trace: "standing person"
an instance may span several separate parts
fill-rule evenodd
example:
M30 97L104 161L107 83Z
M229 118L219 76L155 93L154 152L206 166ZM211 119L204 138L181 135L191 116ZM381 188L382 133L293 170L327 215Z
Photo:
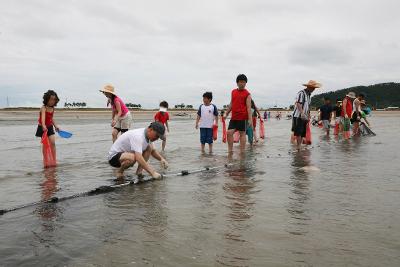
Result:
M257 118L261 118L261 114L259 110L255 104L254 100L252 98L251 103L252 116L253 134L254 142L258 142L258 141L256 133Z
M53 158L56 159L55 131L59 132L59 128L55 122L54 117L55 108L59 100L58 96L56 92L52 90L48 90L43 96L43 105L40 110L37 129L35 136L40 138L46 132L52 148ZM42 146L43 157L45 157L45 148L46 147Z
M338 134L342 131L341 120L342 102L340 99L337 99L336 104L333 108L333 113L335 122L335 126L334 135L340 135Z
M246 131L248 127L252 127L251 100L251 96L248 90L246 89L247 79L246 75L242 74L239 74L236 79L236 81L238 88L232 90L231 95L231 101L225 115L225 119L232 112L231 120L230 120L227 133L228 147L228 153L232 153L233 149L233 136L235 131L239 131L240 137L240 148L241 152L244 152L246 144Z
M268 117L267 111L264 111L263 117L264 121L267 121Z
M307 124L310 119L310 109L311 95L314 90L321 87L321 84L311 79L307 84L303 84L306 88L298 92L295 102L295 106L293 114L292 125L292 131L296 140L297 150L300 151L302 142L306 135Z
M159 106L160 107L159 112L156 113L154 117L154 120L161 123L162 124L166 127L168 133L170 132L169 127L168 120L170 119L169 117L169 113L167 112L169 105L167 101L162 101ZM162 152L166 151L165 150L166 144L166 136L162 141Z
M324 105L322 105L319 109L319 121L322 121L322 124L327 136L329 136L330 130L330 123L332 118L333 108L331 105L331 102L329 98L324 98Z
M112 142L114 143L117 138L119 133L123 133L129 130L131 126L132 122L132 117L129 110L124 103L121 98L118 97L115 93L115 89L113 85L109 84L104 86L104 88L100 91L107 97L108 101L107 106L111 103L112 111L112 116L111 127L113 127L112 132Z
M209 146L209 153L212 154L213 144L213 126L218 124L218 110L215 104L211 104L213 97L212 92L205 92L203 95L203 104L201 104L198 110L195 128L198 129L200 126L200 134L201 152L205 154L205 144L207 143Z
M359 93L353 102L353 112L351 118L351 122L353 125L353 136L358 135L359 135L359 125L361 121L362 113L361 105L361 101L363 101L365 96L364 95L363 93Z
M343 133L344 139L348 139L351 137L350 133L350 129L351 123L350 118L352 117L353 107L353 101L356 97L355 93L353 92L349 92L345 97L342 102L342 107L341 118L342 116Z
M109 164L113 167L118 168L117 175L116 175L118 179L122 179L124 175L124 171L135 164L137 161L138 165L136 173L139 177L143 177L142 170L144 169L155 179L159 179L163 177L153 169L147 162L151 156L160 161L163 168L168 168L168 163L154 148L152 142L153 142L159 139L163 140L165 137L165 128L160 122L153 122L146 128L135 129L127 131L125 134L121 135L111 147L108 154L108 158Z

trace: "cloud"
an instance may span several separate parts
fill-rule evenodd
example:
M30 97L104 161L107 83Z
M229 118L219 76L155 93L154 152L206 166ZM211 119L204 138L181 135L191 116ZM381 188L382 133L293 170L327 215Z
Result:
M58 2L47 0L5 0L0 2L0 91L11 98L13 105L40 104L43 92L49 89L55 89L63 101L85 101L91 106L104 106L104 97L97 91L106 83L113 83L121 96L126 102L140 103L146 107L156 107L159 101L165 99L172 104L184 102L195 105L200 104L203 90L213 90L216 105L221 106L229 102L230 91L235 85L235 76L240 73L246 73L250 79L248 85L259 106L289 105L301 84L311 79L320 80L325 86L324 90L332 90L356 85L399 80L400 61L399 38L395 33L400 25L400 19L397 14L400 4L395 0L352 2L343 0L311 1L304 2L285 0L264 1L260 0L245 1L233 0L210 1L142 1L122 0L114 1L74 0ZM4 106L5 100L0 98L0 106Z

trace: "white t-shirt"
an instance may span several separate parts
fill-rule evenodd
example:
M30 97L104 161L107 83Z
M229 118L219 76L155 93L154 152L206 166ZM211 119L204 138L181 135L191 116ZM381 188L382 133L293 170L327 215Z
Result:
M300 103L302 107L303 111L303 113L307 115L309 114L309 110L311 99L310 94L304 89L300 91L299 91L296 98L295 103L294 111L293 112L293 117L300 118L301 114L297 107L296 103Z
M109 160L117 154L121 152L136 152L141 153L145 150L146 150L150 143L148 140L146 140L145 134L146 128L142 128L138 129L130 130L124 133L119 137L117 139L114 143L110 149L108 153L108 160Z
M202 128L213 128L213 127L215 116L218 116L218 110L214 104L211 104L207 106L203 104L199 107L198 113L197 113L200 117L199 127Z

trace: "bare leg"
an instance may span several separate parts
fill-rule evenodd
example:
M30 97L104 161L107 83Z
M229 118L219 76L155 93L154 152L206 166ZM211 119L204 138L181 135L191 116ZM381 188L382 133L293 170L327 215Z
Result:
M213 150L213 144L211 144L213 143L209 144L209 153L212 154Z
M205 144L201 144L201 152L204 153L205 153Z
M146 162L148 161L151 155L153 149L151 145L148 146L148 147L142 154L143 157ZM137 169L136 174L138 176L143 176L143 169L141 165L139 165Z
M233 136L235 131L235 129L231 129L227 131L227 135L228 149L228 153L232 153L233 149L233 144L234 140Z
M166 151L165 150L166 144L166 140L163 140L162 143L162 152Z
M244 131L240 131L240 149L242 153L245 151L246 143L246 132Z
M118 137L118 133L119 133L117 129L113 128L112 131L112 142L114 143Z
M297 150L300 151L303 138L300 136L296 136L297 142L296 147L297 145Z
M55 135L52 135L48 137L52 148L52 151L54 159L56 159L56 150L55 139Z
M120 158L121 167L117 170L117 175L116 173L117 179L122 179L123 177L124 172L127 168L131 167L136 163L135 154L133 153L126 152L122 154Z

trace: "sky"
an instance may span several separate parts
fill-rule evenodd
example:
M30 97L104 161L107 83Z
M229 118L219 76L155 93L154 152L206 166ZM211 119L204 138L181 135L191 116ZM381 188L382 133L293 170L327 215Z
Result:
M106 99L99 91L108 82L115 86L117 94L126 102L136 103L148 108L155 108L162 99L173 105L183 103L198 106L202 101L202 94L206 91L213 91L215 103L218 107L229 103L231 90L236 86L235 79L240 72L248 76L247 86L258 106L269 107L274 105L287 106L293 103L296 94L309 79L320 81L324 87L317 92L324 92L360 85L400 81L400 15L400 1L394 0L309 0L305 1L291 0L204 0L198 1L180 0L156 1L116 0L112 1L94 0L0 0L0 107L6 107L8 98L10 106L41 106L43 92L54 88L61 100L59 106L63 106L65 101L85 102L91 107L106 107Z

